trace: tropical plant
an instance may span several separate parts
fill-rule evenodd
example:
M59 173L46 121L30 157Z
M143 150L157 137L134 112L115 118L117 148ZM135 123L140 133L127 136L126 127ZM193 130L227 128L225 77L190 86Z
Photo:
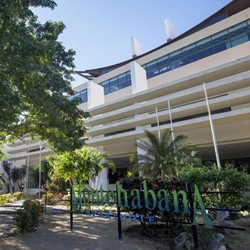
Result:
M55 174L51 175L50 174L49 180L47 180L44 186L48 192L55 193L67 194L68 182L67 182L61 177Z
M0 193L1 191L3 182L2 181L2 175L4 174L0 173Z
M31 199L26 199L23 204L23 209L19 209L17 212L17 214L14 219L18 229L18 231L22 233L31 231L39 225L39 217L41 214L42 209L39 201Z
M14 192L14 185L13 181L11 177L11 165L7 160L3 160L2 163L2 165L4 172L1 177L2 182L3 182L7 189L7 193Z
M52 177L54 175L63 177L66 181L70 181L71 184L82 184L87 181L94 176L96 176L105 168L114 169L114 163L110 159L107 153L103 152L100 152L94 148L90 147L84 147L84 148L76 150L72 152L66 152L59 154L55 157L49 157L49 161L53 168L51 172Z
M21 192L15 192L17 193L9 194L11 193L5 194L0 194L0 205L3 205L7 203L13 202L19 200L23 198L23 193Z
M21 167L15 167L17 166L11 167L11 162L10 164L7 160L3 160L2 162L3 170L4 168L4 172L1 176L0 174L0 178L6 187L8 193L10 192L14 193L15 191L15 186L17 185L19 189L19 191L23 191L26 173L26 166L24 165Z
M195 183L202 192L213 192L205 195L206 205L209 207L231 208L235 208L239 209L246 203L247 199L245 192L249 190L250 180L250 176L244 171L240 171L232 165L225 165L220 171L215 165L208 167L188 167L183 169L179 171L179 181L182 183L189 183L193 187ZM220 195L213 193L214 191L221 192Z
M70 84L73 82L74 64L74 57L75 53L72 49L66 50L62 43L58 39L66 26L61 22L56 22L48 21L44 23L39 22L37 16L33 13L34 8L39 7L54 9L56 6L56 2L52 0L1 0L0 9L0 46L1 50L0 55L0 105L1 109L0 116L0 145L5 142L8 135L12 135L9 139L23 138L27 133L32 136L38 136L39 139L48 141L56 151L74 150L83 146L84 142L82 139L86 130L84 124L84 120L89 114L83 111L78 108L79 100L67 98L75 94Z
M49 176L49 172L52 168L52 167L47 159L43 159L41 162L41 186L44 186L45 182L50 180ZM33 167L33 169L32 174L31 174L33 178L35 183L38 184L39 182L39 176L40 168L40 164L38 164Z
M14 185L17 184L19 189L19 191L21 191L22 192L24 188L25 179L26 173L26 166L24 165L21 167L14 167L11 171L11 177L13 181Z
M175 176L178 174L178 170L183 167L188 166L195 166L201 164L201 160L197 157L197 153L192 145L185 142L186 138L184 135L180 135L176 136L172 141L171 132L169 129L163 132L160 138L159 138L153 133L149 131L145 131L146 136L146 140L138 139L137 144L140 153L132 158L134 164L134 168L137 172L141 171L145 177L149 177L155 179L159 178L163 178L170 175Z

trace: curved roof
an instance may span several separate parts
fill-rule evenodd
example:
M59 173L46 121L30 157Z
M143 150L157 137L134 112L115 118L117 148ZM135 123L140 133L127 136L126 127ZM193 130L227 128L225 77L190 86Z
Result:
M197 25L182 34L175 38L163 44L156 48L138 56L136 56L128 60L115 64L99 68L94 69L90 69L82 71L75 71L78 75L82 76L89 80L111 71L115 69L133 61L137 59L145 56L162 48L192 34L211 25L235 14L249 7L250 7L250 0L232 0L231 2L215 13Z

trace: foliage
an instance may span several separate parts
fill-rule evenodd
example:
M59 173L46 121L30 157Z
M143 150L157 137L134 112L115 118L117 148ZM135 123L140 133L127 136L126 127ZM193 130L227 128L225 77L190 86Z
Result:
M49 171L50 171L52 167L49 163L47 159L43 159L41 162L41 185L43 186L46 182L50 180L49 177ZM34 181L37 185L39 182L39 176L40 168L40 164L38 164L33 167L33 169L32 176L34 180Z
M54 193L58 193L67 194L67 188L68 186L66 181L61 177L54 175L52 175L49 180L46 181L45 186L45 187L49 192Z
M187 182L192 186L196 183L200 190L204 192L209 191L232 192L218 195L214 194L206 194L206 205L209 206L225 208L236 208L240 209L242 205L246 200L245 192L249 189L250 181L250 176L246 172L240 171L235 168L231 165L226 165L223 169L219 170L216 166L208 167L193 167L185 168L179 172L179 178L182 183Z
M63 199L67 208L68 211L70 207L70 194L67 194L63 196Z
M23 166L18 168L14 167L11 172L11 176L14 183L14 184L16 183L17 184L20 191L22 192L24 188L25 179L26 173L26 166Z
M3 182L2 181L2 177L3 173L0 173L0 188L2 186Z
M19 232L23 233L26 232L32 231L36 227L39 225L39 217L41 214L41 205L39 201L32 199L26 199L23 204L23 209L21 209L17 211L17 215L15 216L14 220L17 226Z
M12 197L10 193L6 194L4 194L0 195L0 204L3 205L12 201L11 197L12 199Z
M82 139L86 129L84 125L84 119L89 115L77 108L79 100L75 99L71 100L67 97L74 94L71 85L74 66L74 58L75 52L71 49L67 51L58 38L63 31L65 27L62 22L56 22L48 21L43 24L38 21L37 16L32 12L32 8L37 7L46 7L54 10L56 4L54 0L21 0L15 1L1 0L0 11L0 48L0 59L1 63L0 68L0 105L1 109L0 118L0 144L5 141L7 135L11 135L10 139L23 138L27 133L33 137L38 136L40 140L47 140L54 148L57 151L73 150L77 148L81 148L84 143Z
M2 180L7 189L7 191L8 193L13 192L14 185L11 177L11 170L10 163L8 161L4 160L2 161L2 165L4 172L1 176L1 180Z
M84 147L84 148L76 150L72 152L66 152L59 154L55 157L51 157L49 160L50 164L53 165L52 176L54 175L62 177L67 181L71 181L71 184L82 184L87 181L94 176L96 176L105 168L114 169L114 163L109 159L108 154L104 152L100 152L94 148L88 147Z
M15 194L14 192L12 196L14 197L14 201L21 200L23 197L23 193L21 192L15 192Z
M48 160L49 159L43 159L41 162L41 185L45 187L44 188L50 192L55 193L63 193L63 194L67 193L66 188L67 190L67 184L64 179L59 176L54 175L52 176L49 174L53 167L50 164ZM33 167L33 168L32 176L37 185L39 182L39 168L40 168L39 164Z
M23 198L23 193L21 192L15 192L17 193L9 194L11 193L5 194L0 195L0 204L3 205L7 203L13 202L19 200Z
M178 177L170 177L162 179L155 179L151 178L146 179L147 187L148 190L152 189L156 195L160 189L166 190L168 194L168 200L170 211L159 211L157 204L153 211L148 211L145 206L143 198L141 201L141 208L129 208L130 213L139 214L144 214L146 217L150 215L160 219L158 220L166 221L166 227L168 227L168 231L172 233L176 233L176 221L182 221L186 223L191 223L191 218L189 215L185 215L182 210L177 214L173 212L173 205L174 203L172 194L173 190L179 191L180 190L186 190L186 182L193 188L196 183L201 192L205 192L202 196L205 208L218 208L239 209L243 211L249 211L249 203L244 193L249 189L250 179L249 175L245 172L240 171L230 165L226 165L223 169L219 170L216 166L206 167L187 167L180 170ZM132 190L143 190L142 177L136 177L132 176L121 179L120 182L123 189L127 190L127 196L128 202L130 205L134 197L134 193L132 196ZM209 235L204 231L202 242L207 242L210 238L213 232L211 231ZM215 218L216 214L213 210L209 210L209 215ZM150 204L153 204L152 196L148 194L148 200ZM183 207L181 196L178 200L180 209L181 208ZM140 196L144 196L143 191L141 191ZM230 216L236 213L234 212L230 212ZM143 228L149 226L144 223ZM121 204L125 204L123 200ZM219 191L221 193L215 193Z
M201 160L197 157L192 145L186 143L185 141L186 137L183 135L179 135L172 141L171 135L171 131L168 129L162 133L160 140L156 135L149 131L145 131L146 136L146 140L138 139L137 146L140 152L137 156L132 156L131 160L134 165L136 172L142 172L145 177L150 177L154 179L161 178L168 176L176 176L180 168L187 166L196 166L201 164Z
M45 199L46 200L46 204L50 205L54 205L61 201L63 198L63 194L59 193L55 193L47 192L47 197L46 199L46 194L44 194L42 198L45 203Z
M11 164L6 160L3 160L2 163L2 167L3 165L4 172L0 177L7 189L7 192L15 192L15 184L16 184L21 192L23 191L26 173L26 166L24 165L21 167L15 167L11 168Z

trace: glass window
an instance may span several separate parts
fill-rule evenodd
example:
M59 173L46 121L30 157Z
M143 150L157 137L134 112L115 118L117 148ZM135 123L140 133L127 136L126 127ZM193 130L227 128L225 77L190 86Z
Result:
M103 82L100 84L102 85L104 89L104 93L106 96L109 92L110 94L109 86L109 82L107 81Z
M246 33L248 31L248 27L246 22L242 22L244 23L241 23L237 25L230 28L229 29L229 33L231 38L235 36L238 36L242 34L242 33Z
M184 57L194 53L196 52L196 44L192 44L188 46L187 46L182 49L182 56L184 56Z
M164 56L158 59L158 63L164 61L169 60L169 56L167 55L165 56Z
M235 26L217 33L209 37L203 39L171 53L143 65L142 66L146 71L148 79L154 77L154 76L180 67L219 52L242 43L246 42L250 40L250 20L248 20ZM218 16L218 20L225 15L225 12L222 16Z
M146 64L147 69L148 68L154 66L156 63L157 65L157 60L154 60Z
M229 34L228 35L228 30L227 30L220 32L212 36L213 44L217 44L222 42L226 42L224 41L228 40Z
M87 97L87 90L86 89L80 92L80 96L82 103L87 102L88 98Z
M182 61L183 65L191 63L197 60L197 54L194 54L190 55L182 59Z
M182 51L181 50L177 50L177 51L170 53L170 55L169 55L171 59L171 60L175 60L180 58L182 54Z
M247 34L243 34L245 35L232 39L231 40L231 46L233 47L243 43L249 41L249 36Z
M129 72L125 72L127 73L124 73L101 83L100 84L104 89L104 94L106 95L110 93L126 87L131 85L131 77Z
M147 70L147 77L150 78L154 76L159 73L157 60L155 60L149 63L147 63L146 72Z
M128 76L128 73L125 73L119 76L118 77L118 88L121 89L131 85L130 77L130 73Z
M117 78L113 78L109 80L110 88L110 93L118 90L118 85Z
M85 90L80 91L74 95L68 98L71 100L74 99L78 99L80 103L83 103L88 101L87 89L83 89Z
M214 51L212 52L217 53L219 52L227 49L227 46L225 42L224 43L218 44L214 46Z
M213 54L213 48L211 47L209 48L208 48L198 52L197 55L198 59L201 59L209 56Z
M76 93L78 94L75 94L75 98L78 100L79 100L80 103L82 103L81 96L80 98L80 93Z
M183 63L182 60L178 59L179 60L175 60L171 62L171 68L172 70L177 68L181 67Z
M199 41L196 43L197 51L202 51L202 50L207 48L211 46L212 46L212 41L211 37L207 37L209 38L201 39L203 40Z

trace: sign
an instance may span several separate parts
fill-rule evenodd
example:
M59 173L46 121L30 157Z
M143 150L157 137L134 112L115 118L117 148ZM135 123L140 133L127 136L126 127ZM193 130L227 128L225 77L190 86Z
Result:
M119 181L116 182L116 191L108 189L106 192L102 188L93 190L84 189L81 186L73 187L73 207L75 211L82 213L82 206L97 205L102 206L105 204L112 207L116 204L119 208L123 207L129 209L140 209L144 208L150 212L155 211L180 213L189 214L192 219L192 225L197 225L196 218L196 214L197 212L201 213L205 227L211 228L212 224L208 216L198 188L196 184L194 185L193 204L190 204L186 191L182 190L170 192L164 189L159 189L157 192L152 189L148 189L146 180L142 180L142 191L138 189L133 189L130 191L123 189ZM104 216L102 214L95 211L87 211L86 215L90 215L102 217ZM134 221L138 218L141 222L145 219L143 214L140 214L136 217L132 216L129 221ZM147 219L151 225L155 223L153 215ZM112 214L108 214L103 217L109 218ZM113 214L112 216L115 218L118 216ZM173 204L169 204L171 200ZM115 201L117 197L117 203ZM192 207L192 210L189 208Z

